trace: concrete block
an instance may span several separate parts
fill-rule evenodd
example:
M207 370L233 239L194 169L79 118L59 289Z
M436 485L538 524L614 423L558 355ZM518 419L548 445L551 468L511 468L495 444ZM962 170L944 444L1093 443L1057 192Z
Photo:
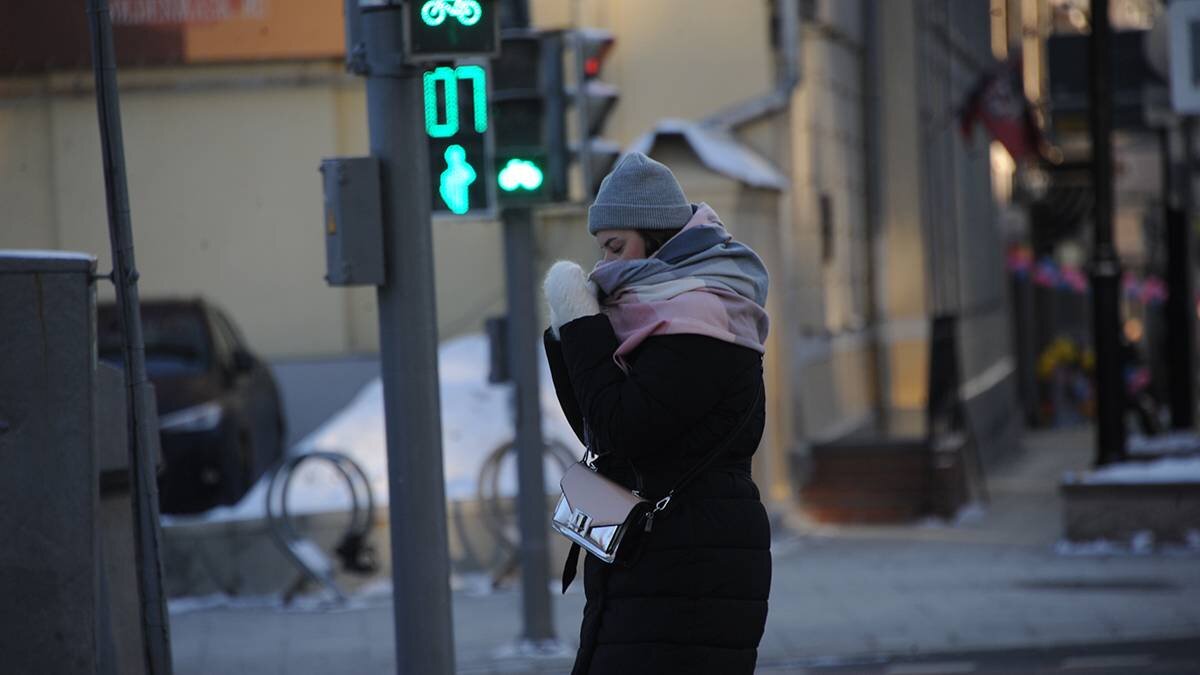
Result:
M177 518L164 528L162 542L164 587L168 597L199 596L222 594L238 596L280 594L301 576L301 572L275 544L266 519L219 522ZM511 551L497 542L478 501L460 501L447 504L448 528L452 571L459 574L493 573L508 570L517 572L511 564ZM370 540L381 568L373 575L360 576L343 573L337 560L335 580L344 591L352 591L370 582L390 579L391 553L386 509L378 509ZM308 537L332 559L348 519L345 513L297 515L293 520L297 531ZM552 576L558 575L569 548L569 541L550 532L550 568ZM511 500L501 500L498 513L502 521L515 524L515 509ZM558 500L554 497L547 500L547 514Z
M1120 485L1062 484L1061 489L1063 500L1064 536L1071 541L1089 541L1098 540L1129 541L1136 533L1151 532L1156 542L1171 542L1180 543L1188 541L1189 533L1200 532L1200 483L1165 483L1161 484Z

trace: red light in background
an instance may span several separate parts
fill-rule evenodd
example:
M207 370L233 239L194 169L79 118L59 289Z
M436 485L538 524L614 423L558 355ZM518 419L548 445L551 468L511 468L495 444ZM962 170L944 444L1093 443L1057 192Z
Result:
M599 75L601 68L601 61L600 57L590 57L585 60L584 69L585 75L589 77L595 77Z

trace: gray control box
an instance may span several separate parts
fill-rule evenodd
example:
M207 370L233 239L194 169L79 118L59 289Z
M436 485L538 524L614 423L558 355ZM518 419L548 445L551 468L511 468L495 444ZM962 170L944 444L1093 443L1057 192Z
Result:
M379 162L375 157L325 158L321 163L324 191L324 223L327 259L326 281L332 286L382 285L385 281Z

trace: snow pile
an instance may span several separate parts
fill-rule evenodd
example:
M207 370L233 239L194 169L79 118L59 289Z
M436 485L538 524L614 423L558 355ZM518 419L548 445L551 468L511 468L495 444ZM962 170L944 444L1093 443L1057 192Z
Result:
M1177 431L1154 436L1132 435L1129 439L1127 448L1129 455L1168 455L1200 453L1200 435L1190 431Z
M1057 555L1079 557L1097 557L1127 555L1147 555L1157 553L1172 555L1194 555L1200 552L1200 530L1188 529L1182 543L1162 543L1157 541L1152 531L1142 530L1133 533L1126 542L1103 539L1088 541L1078 541L1060 540L1053 547Z
M1064 476L1064 482L1096 485L1107 484L1155 484L1200 483L1200 457L1166 457L1157 460L1145 462L1127 462L1110 464L1081 475L1069 473Z
M12 249L0 249L0 258L11 259L67 260L73 261L96 262L96 257L88 253L68 251L52 250Z
M446 498L452 501L476 499L479 470L495 449L513 439L512 385L494 385L487 383L489 348L486 336L474 334L447 341L439 348L439 369L442 422L442 437ZM375 379L364 387L349 405L297 444L290 454L301 454L318 450L342 452L361 466L369 479L379 506L388 503L388 484L381 380ZM349 491L341 475L328 463L311 461L301 465L292 480L288 506L292 514L343 511L351 506ZM546 442L560 442L576 457L582 456L583 449L562 412L554 391L547 363L542 356L540 378L543 431ZM163 516L164 524L257 519L264 517L268 475L263 477L236 505L217 508L196 516ZM500 496L515 496L517 489L515 462L512 457L504 463L497 489ZM545 465L546 493L556 495L562 467L548 459ZM420 453L420 447L405 450Z

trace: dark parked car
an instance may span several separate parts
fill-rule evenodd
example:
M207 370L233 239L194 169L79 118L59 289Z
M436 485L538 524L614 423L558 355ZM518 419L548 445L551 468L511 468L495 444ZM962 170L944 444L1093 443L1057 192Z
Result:
M285 424L277 384L265 363L251 352L237 329L222 311L202 299L142 301L141 306L147 373L156 390L164 468L159 477L161 510L165 513L195 513L218 505L235 503L282 454ZM119 315L114 304L101 304L98 309L98 346L100 359L118 366L122 361Z

